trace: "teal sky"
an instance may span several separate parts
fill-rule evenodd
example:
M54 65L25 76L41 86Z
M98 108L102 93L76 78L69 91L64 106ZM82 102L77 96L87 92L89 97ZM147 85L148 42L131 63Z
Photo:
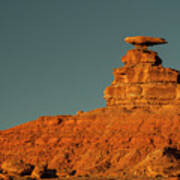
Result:
M113 78L112 73L113 68L118 67L123 65L120 59L131 46L124 43L123 40L125 36L143 35L163 37L170 43L152 48L158 52L163 61L163 65L173 68L180 69L180 0L171 0L102 0L1 0L0 3L0 129L5 129L35 119L40 116L44 115L73 114L79 110L87 111L106 105L102 95L105 87L111 84Z

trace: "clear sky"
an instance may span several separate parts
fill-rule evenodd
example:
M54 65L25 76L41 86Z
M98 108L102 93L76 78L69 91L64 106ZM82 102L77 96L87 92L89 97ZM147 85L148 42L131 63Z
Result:
M105 102L103 98L103 92L106 86L110 85L113 77L112 72L113 68L118 67L123 65L120 59L132 46L124 43L123 40L125 36L143 35L163 37L170 43L152 48L157 51L163 60L163 65L173 68L180 69L180 0L84 0L1 0L0 3L0 129L5 129L35 119L40 116L44 115L73 114L80 110L88 111L96 108L105 106Z

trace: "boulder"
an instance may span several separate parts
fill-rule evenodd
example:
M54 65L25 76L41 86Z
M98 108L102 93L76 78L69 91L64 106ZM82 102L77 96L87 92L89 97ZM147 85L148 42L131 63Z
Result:
M56 170L54 169L48 169L47 166L49 165L43 164L39 165L36 165L32 173L32 177L35 178L39 179L44 178L56 178L57 176L56 174Z
M34 168L34 166L33 165L24 163L22 160L7 160L3 162L1 166L1 167L4 173L5 172L6 172L10 174L16 174L22 176L26 175L30 175L32 172Z
M167 42L165 39L156 37L144 36L135 36L133 37L126 37L124 40L125 42L139 47L147 46L151 46L161 44L166 44Z

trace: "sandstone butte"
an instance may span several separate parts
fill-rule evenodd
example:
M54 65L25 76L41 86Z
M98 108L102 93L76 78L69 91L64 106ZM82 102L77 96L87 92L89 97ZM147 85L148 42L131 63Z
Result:
M126 42L131 43L137 47L130 50L121 58L125 66L114 69L114 79L111 85L105 89L104 94L107 106L87 112L80 111L75 115L68 115L46 116L40 117L36 120L5 130L0 131L0 179L37 179L41 178L78 179L134 179L168 179L174 180L180 178L180 95L179 72L173 69L162 67L162 61L156 52L147 49L147 46L165 43L166 41L158 38L144 37L133 37L124 39Z

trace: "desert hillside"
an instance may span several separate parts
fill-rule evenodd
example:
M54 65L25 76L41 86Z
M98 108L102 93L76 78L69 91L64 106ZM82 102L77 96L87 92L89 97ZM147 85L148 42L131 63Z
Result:
M162 62L157 53L148 49L148 46L166 43L165 39L139 36L126 38L126 42L135 45L135 49L129 50L122 60L125 63L124 67L114 68L114 79L111 85L106 88L104 92L107 106L87 112L80 111L75 115L67 115L47 116L39 117L38 119L6 130L0 131L0 179L13 179L27 178L31 179L48 178L67 178L72 179L77 177L80 179L88 179L92 178L97 179L161 179L178 179L180 176L180 99L179 71L172 69L163 67Z

